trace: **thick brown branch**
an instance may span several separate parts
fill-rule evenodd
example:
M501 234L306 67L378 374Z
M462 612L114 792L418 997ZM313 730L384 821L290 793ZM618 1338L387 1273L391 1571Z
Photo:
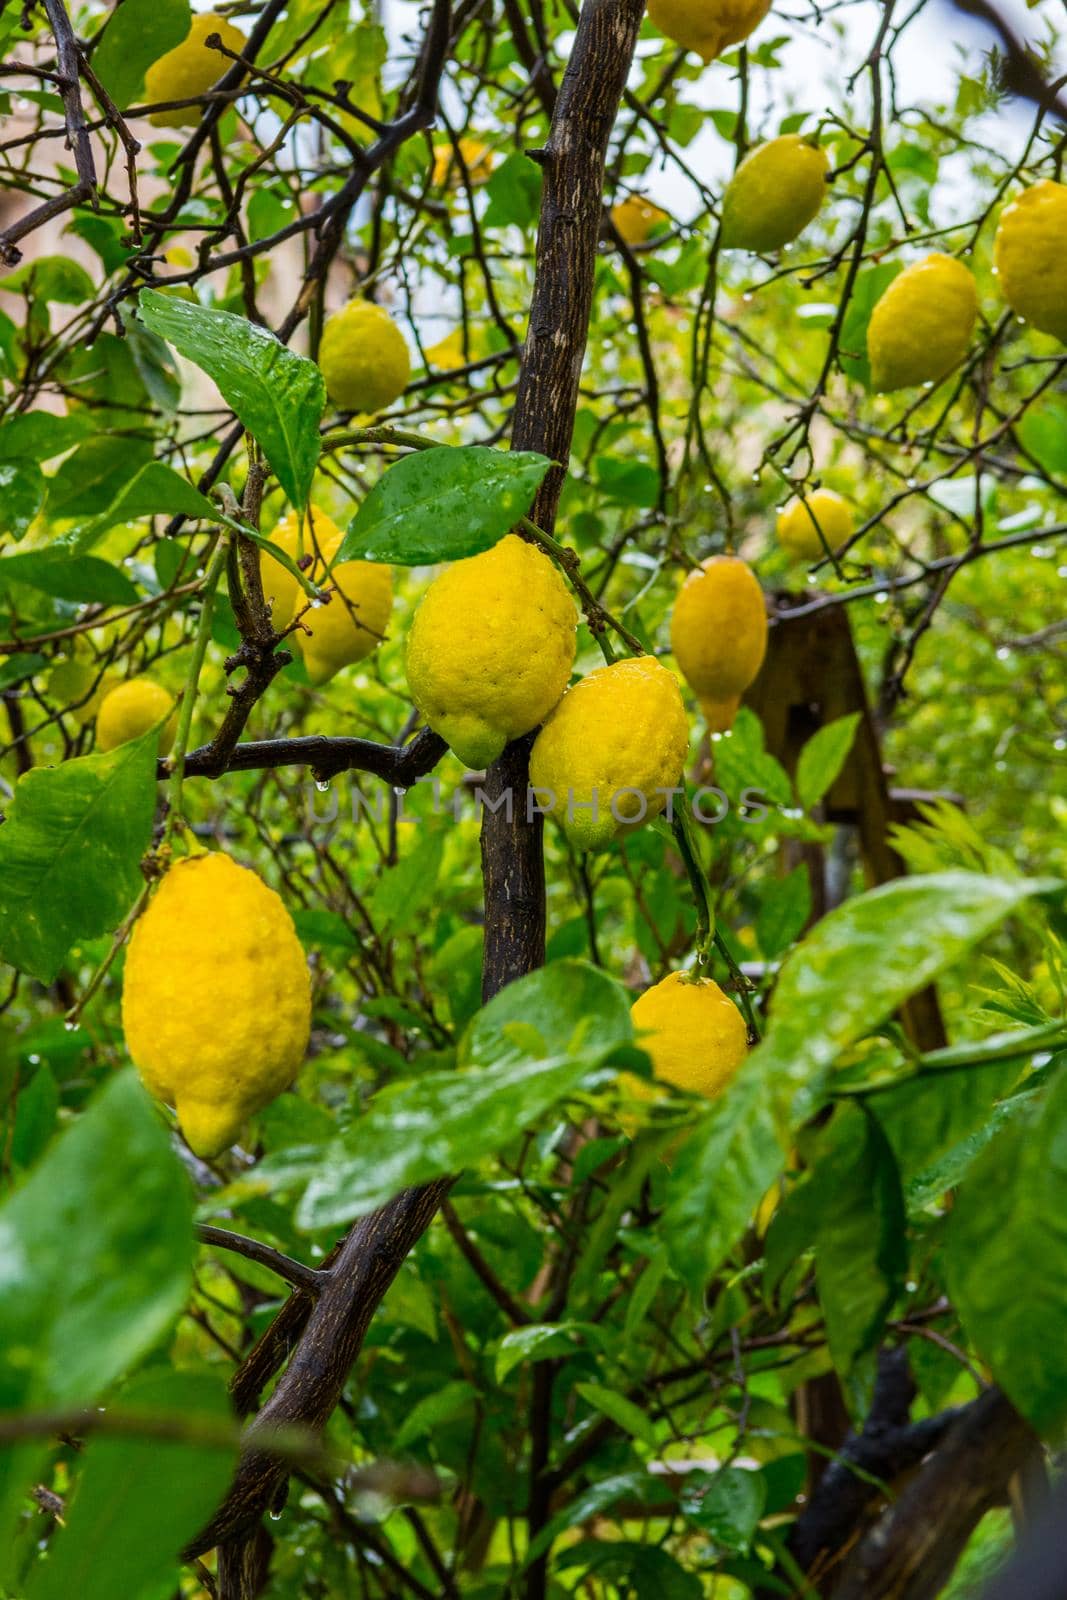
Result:
M357 738L311 735L296 738L238 743L222 767L217 763L213 744L200 747L186 756L185 776L216 779L228 773L302 766L310 768L316 778L326 779L348 771L362 771L384 779L397 788L408 788L436 766L448 749L443 740L429 729L423 729L405 746L384 745ZM156 773L161 780L169 776L162 761Z

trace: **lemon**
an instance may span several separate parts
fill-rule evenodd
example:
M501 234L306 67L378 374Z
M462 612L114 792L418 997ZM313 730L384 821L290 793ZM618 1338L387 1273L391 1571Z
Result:
M253 872L220 853L207 853L178 862L168 872L133 931L126 960L122 1004L123 1026L128 1050L150 1094L175 1107L187 1144L199 1156L213 1157L235 1141L245 1121L292 1084L303 1060L309 1038L311 1003L308 964L283 900Z
M486 183L493 172L493 155L489 148L479 140L471 137L462 137L458 142L459 153L466 171L467 180L473 187ZM456 159L456 150L451 142L443 142L433 146L433 164L431 182L437 188L445 186L460 187L464 180L460 161Z
M224 46L236 55L242 53L246 43L245 35L225 18L212 13L193 15L188 33L182 42L150 65L145 75L145 99L148 104L190 99L200 96L213 87L234 64L216 50L208 48L205 42L209 35L218 33ZM191 107L152 113L148 119L155 126L178 127L198 124L202 113L199 107Z
M275 528L270 539L297 561L300 554L313 557L308 576L330 594L329 602L304 608L304 592L294 577L274 559L261 551L260 568L265 597L270 604L275 631L283 631L301 610L300 626L291 637L302 656L312 683L323 684L343 668L368 657L384 638L393 603L392 569L388 565L356 560L329 567L343 539L343 532L319 507L311 504L301 543L298 515L291 512Z
M160 734L159 753L165 756L172 747L177 729L177 711L173 696L153 681L144 677L137 677L117 685L103 696L96 718L96 743L98 750L106 752L140 736L167 717Z
M660 31L676 43L699 54L706 62L710 62L730 46L742 42L752 33L770 10L771 0L649 0L648 16Z
M695 979L688 974L676 971L644 992L630 1008L637 1035L636 1043L650 1055L655 1078L682 1090L710 1098L718 1096L738 1070L748 1051L747 1026L737 1006L712 979Z
M678 684L673 674L651 656L619 661L591 672L567 692L538 735L531 754L530 779L538 806L556 817L570 842L581 850L606 848L619 832L635 827L664 810L670 792L680 785L688 744L688 725Z
M328 320L321 339L318 362L330 398L341 411L364 413L377 412L391 405L408 385L411 368L408 347L401 332L385 309L369 301L356 299Z
M728 248L738 248L763 253L774 251L794 240L815 217L827 195L828 160L823 150L807 138L790 133L754 148L740 163L723 194L721 243Z
M833 551L850 538L854 530L852 507L839 493L821 487L804 496L791 499L777 516L777 535L780 545L794 558L816 561L826 554L826 545Z
M577 618L574 603L559 572L538 548L510 533L484 553L454 563L433 581L417 609L407 641L406 666L410 694L424 717L466 765L478 769L497 759L508 742L535 728L556 705L567 686L574 660Z
M873 389L884 392L938 381L962 360L968 350L977 315L977 291L973 275L961 262L942 253L933 253L902 271L888 286L874 307L868 326L867 343Z
M1041 331L1067 343L1067 185L1045 179L1022 192L1000 215L994 242L994 264L1005 299L1014 312Z
M689 574L678 592L671 619L671 643L679 668L698 699L711 732L725 732L732 726L743 693L756 678L764 658L767 640L766 608L762 589L748 565L737 557L717 556L705 561L700 569Z
M58 661L50 671L46 686L46 696L68 712L80 726L87 726L95 720L103 701L119 680L112 674L105 671L91 656L76 651L74 655Z
M631 195L614 205L610 214L615 228L626 243L631 246L645 243L654 231L671 222L669 214L641 195Z

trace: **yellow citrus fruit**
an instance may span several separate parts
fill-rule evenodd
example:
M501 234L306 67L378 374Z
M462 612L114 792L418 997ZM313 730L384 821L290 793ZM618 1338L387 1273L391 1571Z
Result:
M268 537L295 562L308 555L313 559L305 571L310 580L316 583L324 582L327 564L342 543L343 531L313 502L308 508L301 536L301 518L292 510L279 521ZM269 554L260 552L260 574L265 598L271 607L273 624L277 632L283 632L288 627L297 611L305 606L305 592L295 577Z
M303 609L304 592L293 576L269 555L261 553L261 577L276 631L283 631L301 609L300 626L290 637L300 651L312 683L323 684L343 668L369 656L385 636L393 601L392 569L388 565L356 560L329 567L342 541L343 532L318 506L310 505L301 543L299 519L292 511L277 525L270 539L297 561L299 553L313 558L307 575L331 594L328 602Z
M76 654L56 663L49 673L46 688L47 698L69 712L80 726L87 726L95 720L103 701L119 680L112 674L107 672L90 656Z
M443 142L435 145L433 151L432 183L434 187L443 187L446 183L453 187L461 187L464 181L462 167L466 168L467 179L472 186L484 184L493 172L493 154L482 141L470 137L463 137L457 143L462 162L457 160L455 148L451 142Z
M145 104L191 99L201 95L214 86L234 64L216 50L208 48L205 42L209 35L218 34L225 47L236 54L242 53L246 43L245 35L225 18L212 13L193 15L188 33L182 42L150 65L145 75ZM178 127L198 124L202 108L193 106L150 114L149 120L155 126Z
M651 1056L655 1078L689 1092L711 1098L719 1095L744 1061L748 1047L746 1024L737 1006L712 979L695 979L686 973L676 972L646 990L631 1006L631 1015L637 1034L636 1043Z
M829 165L825 152L807 138L790 133L754 148L740 163L723 195L721 243L726 247L766 253L778 249L796 239L817 214L826 196Z
M678 593L671 618L671 643L679 668L698 699L711 732L725 732L732 726L743 693L756 678L764 658L767 640L766 607L762 589L747 563L733 556L715 556L687 576Z
M567 685L574 662L577 617L573 600L559 572L539 549L511 533L486 552L454 563L434 580L417 608L407 641L406 670L412 698L426 720L466 765L478 769L497 759L508 742L535 728L558 702Z
M106 752L139 737L167 717L160 734L159 753L165 756L172 747L177 728L177 712L174 697L149 678L137 677L117 685L104 696L96 716L96 743L98 750Z
M968 350L977 315L977 290L973 274L959 261L942 253L933 253L902 271L888 286L874 308L868 325L867 344L873 389L884 392L938 381L962 360Z
M233 1143L245 1121L292 1084L303 1060L310 1030L311 998L307 961L282 898L253 872L220 853L208 853L181 861L169 870L133 931L126 960L122 1001L123 1028L129 1053L151 1095L175 1107L187 1144L199 1156L212 1157Z
M654 230L670 222L669 214L641 195L631 195L616 204L611 211L611 219L616 229L626 243L631 246L645 243Z
M1005 299L1014 312L1041 331L1067 343L1067 185L1045 179L1022 192L1001 214L994 241L994 264Z
M327 321L320 344L318 363L330 398L339 410L360 413L377 412L391 405L408 385L411 368L408 347L400 330L384 308L369 301L356 299Z
M804 496L791 499L778 514L777 535L780 545L794 558L816 561L826 554L826 545L834 551L851 536L854 530L852 507L842 496L832 490L819 488Z
M708 63L729 47L746 39L770 11L771 0L649 0L648 13L650 19L662 33L678 44L697 53Z
M669 793L680 785L688 746L688 724L676 677L649 655L598 668L569 689L538 735L531 754L530 779L538 806L556 817L569 840L579 849L593 850L606 847L619 832L634 828L665 809Z

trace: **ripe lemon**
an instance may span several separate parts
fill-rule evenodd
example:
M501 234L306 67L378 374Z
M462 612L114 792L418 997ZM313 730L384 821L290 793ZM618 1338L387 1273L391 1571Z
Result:
M873 389L886 392L939 380L963 359L969 347L977 315L977 291L973 275L961 262L942 253L933 253L902 271L889 285L875 306L868 325L867 344Z
M631 246L645 243L654 230L670 222L669 214L641 195L631 195L615 205L610 213L613 224L625 242Z
M577 619L574 603L559 572L539 549L511 533L486 552L454 563L432 582L415 614L407 642L406 665L409 690L422 715L467 766L478 769L497 759L508 742L536 727L558 702L567 685L573 665Z
M150 1094L175 1107L187 1144L200 1157L213 1157L233 1143L245 1121L292 1084L305 1055L310 1029L311 999L307 961L282 899L253 872L219 852L183 860L170 868L133 932L126 959L122 1004L123 1026L128 1050Z
M217 51L207 47L205 42L209 35L218 34L225 47L236 54L242 53L246 43L246 36L224 17L210 13L193 15L189 32L184 40L149 66L145 75L145 103L159 103L189 99L202 95L226 75L233 63ZM155 126L176 127L196 125L202 116L201 108L192 106L150 114L149 121Z
M96 716L96 744L99 751L107 752L142 735L166 717L160 736L159 753L164 756L170 751L176 734L178 716L173 696L152 680L138 676L116 686L104 696Z
M1001 214L994 241L994 264L1005 299L1014 312L1041 331L1067 342L1067 185L1045 179L1022 192Z
M385 309L369 301L356 299L327 321L320 344L318 363L331 401L342 411L361 413L377 412L391 405L407 386L411 370L409 350L401 332Z
M689 574L678 592L671 619L671 643L681 673L697 696L711 732L725 732L732 726L743 693L756 678L764 658L767 640L766 608L762 589L748 565L737 557L717 556L705 561L700 569Z
M487 182L493 171L493 153L482 141L469 137L462 137L458 142L459 153L466 171L467 180L473 186L479 186ZM439 188L448 185L454 188L463 185L463 174L460 163L456 158L456 150L451 142L443 142L433 146L432 186Z
M802 497L794 497L780 511L777 521L777 535L780 545L794 558L813 561L826 555L826 547L836 549L850 537L855 529L852 507L842 496L832 490L820 488Z
M632 829L665 809L669 792L680 786L688 744L688 722L675 676L649 655L598 668L569 689L538 735L530 758L530 779L539 806L556 818L574 847L591 851L606 847L620 831Z
M722 246L764 253L777 250L797 238L818 212L826 196L829 165L825 152L809 139L794 134L781 136L753 149L740 163L722 197Z
M729 47L746 39L770 11L771 0L649 0L648 17L668 38L700 55L706 63L713 60Z
M308 576L331 594L328 602L303 610L304 593L294 577L268 554L261 553L260 568L265 597L270 601L275 631L283 631L301 609L300 627L290 636L301 654L312 683L323 684L343 668L368 657L384 638L393 603L392 569L387 565L356 560L329 567L344 537L341 529L318 507L311 504L301 543L298 516L291 511L276 527L270 539L296 560L299 553L313 557Z
M713 979L695 979L686 973L676 971L644 992L630 1007L638 1044L651 1057L655 1078L688 1092L711 1098L718 1096L738 1070L748 1051L747 1027L738 1008Z

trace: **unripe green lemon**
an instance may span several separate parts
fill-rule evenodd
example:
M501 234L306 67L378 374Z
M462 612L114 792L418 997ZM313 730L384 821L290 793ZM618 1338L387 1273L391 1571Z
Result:
M122 1001L123 1028L129 1053L151 1095L175 1107L187 1143L196 1154L209 1159L231 1145L248 1119L292 1084L304 1059L310 1030L311 998L307 962L288 911L279 896L253 872L218 852L185 859L170 868L133 932L126 959Z
M994 265L1003 295L1014 312L1041 331L1067 343L1067 185L1045 179L1022 192L1000 215L994 242Z
M826 546L836 551L854 532L853 512L849 503L835 491L819 488L801 497L794 497L782 509L777 518L777 535L779 543L794 558L813 561L826 555Z
M933 253L902 271L888 286L874 308L868 325L867 344L873 389L884 392L938 381L963 359L969 347L978 311L977 290L973 274L959 261L942 253Z
M218 34L225 47L235 54L242 54L246 43L245 35L225 18L212 13L193 14L188 35L182 42L150 65L145 73L145 100L148 104L190 99L202 95L226 75L234 64L217 51L207 47L205 41L212 34ZM149 120L153 125L169 127L193 126L200 122L202 112L198 106L150 114Z
M740 163L723 196L721 241L724 246L765 253L778 249L796 239L818 212L827 194L826 178L830 166L823 150L799 134L783 135L753 149Z
M452 564L433 581L417 609L407 640L406 667L410 695L426 720L466 765L478 769L498 758L507 743L538 726L558 702L569 680L575 656L577 613L566 584L547 556L529 542L509 533L488 551Z
M327 321L320 344L318 362L330 399L340 411L372 414L391 405L408 385L411 369L408 347L400 330L384 308L370 301L355 299Z
M671 617L671 643L679 668L698 699L711 732L725 732L732 726L742 695L756 677L763 662L767 641L766 605L760 584L744 560L729 556L715 556L687 576L678 593Z
M688 747L688 725L678 684L673 674L649 655L598 668L569 689L538 735L531 752L530 780L538 806L556 818L574 847L587 850L603 849L621 832L637 826L665 809L669 792L680 786Z
M712 979L695 979L688 974L676 971L644 992L630 1008L637 1035L636 1043L650 1055L655 1078L688 1092L715 1099L721 1093L745 1059L748 1050L747 1027L737 1006Z
M165 756L171 748L176 734L178 716L173 696L153 681L144 677L138 677L117 685L104 696L96 716L96 745L98 750L106 752L139 737L167 717L160 734L159 753Z
M770 10L771 0L648 0L648 16L666 37L700 55L705 62L710 62L732 45L742 42L752 33Z

